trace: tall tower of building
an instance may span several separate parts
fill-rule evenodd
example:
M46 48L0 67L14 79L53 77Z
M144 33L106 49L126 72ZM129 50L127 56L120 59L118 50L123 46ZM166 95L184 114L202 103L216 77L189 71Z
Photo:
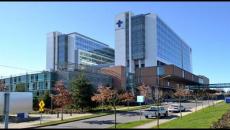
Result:
M51 32L47 34L46 55L46 69L49 70L57 70L57 66L58 62L57 64L58 59L57 54L58 56L58 36L62 34L59 32Z
M192 72L192 60L191 58L192 54L192 50L173 30L169 27L155 14L150 13L146 14L135 15L131 12L124 12L116 15L115 20L115 65L117 66L121 65L126 67L127 88L133 89L135 82L134 75L135 69L140 68L147 67L151 67L160 65L171 64L175 65L187 71Z
M135 73L135 68L148 67L167 64L173 64L187 71L192 72L192 58L191 60L192 53L192 49L169 27L155 14L150 13L146 14L134 15L130 12L125 12L117 15L115 19L115 65L122 65L127 67L129 73Z

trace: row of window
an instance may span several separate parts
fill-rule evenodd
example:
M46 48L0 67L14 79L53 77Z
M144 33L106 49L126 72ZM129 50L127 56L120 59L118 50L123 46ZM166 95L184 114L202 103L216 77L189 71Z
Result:
M96 41L94 42L88 39L85 39L80 37L76 37L76 41L75 43L76 49L80 49L85 50L90 52L94 52L105 56L107 57L114 58L114 50L105 45L102 45L96 42Z
M114 59L111 59L107 57L105 57L91 53L82 52L81 50L80 55L81 56L88 57L89 58L104 62L108 62L109 63L114 62Z
M157 53L159 57L172 63L180 67L182 66L182 54L183 56L183 66L186 70L190 71L191 70L190 55L190 50L189 46L182 41L171 29L158 18L157 21L157 45L158 51ZM182 51L182 47L183 49L183 54Z

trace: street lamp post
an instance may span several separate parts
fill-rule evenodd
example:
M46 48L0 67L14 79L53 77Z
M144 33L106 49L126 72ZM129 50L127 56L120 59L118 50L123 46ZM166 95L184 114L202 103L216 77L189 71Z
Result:
M53 100L52 102L53 95L54 94L50 93L51 101L51 114L53 114Z
M9 120L8 122L9 118L9 100L10 96L9 89L7 89L6 85L4 88L5 91L4 96L4 125L5 129L8 129L8 124Z
M157 85L158 83L157 88L157 107L158 111L157 120L157 128L159 128L159 114L160 116L159 111L159 96L160 98L159 94L160 80L168 77L171 77L171 75L167 75L163 77L160 78L159 72L157 70L157 83L158 81Z
M158 79L157 77L158 81L157 92L157 107L158 111L157 115L158 113L157 118L157 128L159 128L159 85L160 87L159 79L160 81L159 77L159 73L158 75Z

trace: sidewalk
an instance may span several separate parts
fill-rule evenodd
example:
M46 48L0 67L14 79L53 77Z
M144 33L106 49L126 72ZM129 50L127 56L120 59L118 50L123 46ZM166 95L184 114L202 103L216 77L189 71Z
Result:
M9 123L8 127L11 128L28 128L32 127L36 124L39 124L40 122L40 118L39 120L26 122L18 123ZM57 118L57 114L42 114L42 123L48 122L51 121L56 121L61 120L61 114L59 114L59 118ZM86 116L93 115L93 113L85 113L83 114L72 114L72 116L69 115L71 114L63 114L64 121L66 119L80 117ZM30 117L40 117L40 114L29 114ZM131 110L135 108L139 108L141 106L130 106L129 109ZM117 108L117 110L125 110L129 108L126 107L120 107L122 108ZM0 128L0 129L4 127L3 121L2 123L1 121ZM10 115L13 116L17 116L15 115Z
M155 121L145 124L141 126L135 127L136 128L151 128L155 126L157 126L157 122L155 119ZM161 119L159 120L159 124L160 124L173 120L178 118L176 117L175 117L171 119ZM183 112L182 115L183 116L190 114L196 111L196 108L192 108L190 112ZM208 104L203 106L204 107L200 106L197 106L197 111L212 105L212 102L210 102L209 106ZM223 100L218 100L220 101L216 101L214 102L215 104L222 101ZM179 113L176 115L180 116L180 113Z
M11 123L9 122L8 128L25 128L32 127L36 124L39 124L40 122L40 118L39 120L26 122L18 123ZM61 120L61 114L59 114L59 118L57 118L57 114L42 114L42 123L50 121L54 121ZM91 113L86 113L82 114L72 114L72 116L69 115L71 114L63 114L63 118L66 119L72 118L85 116L92 115ZM40 117L40 114L29 114L30 117ZM5 127L4 126L4 125L1 121L0 128L0 129Z

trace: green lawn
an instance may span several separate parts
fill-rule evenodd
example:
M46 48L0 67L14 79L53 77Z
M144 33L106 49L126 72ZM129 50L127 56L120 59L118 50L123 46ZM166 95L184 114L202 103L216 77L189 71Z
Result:
M214 108L213 106L210 106L206 108L200 110L191 114L185 115L187 116L182 117L182 119L179 118L162 124L161 123L160 128L210 128L211 124L221 118L221 116L225 113L230 109L230 105L223 102L219 102L221 103L215 104ZM154 128L156 128L155 126Z
M142 125L146 124L147 123L151 122L155 119L143 119L145 120L140 120L126 123L118 124L117 124L116 128L132 128ZM115 128L113 125L112 127L109 128Z

